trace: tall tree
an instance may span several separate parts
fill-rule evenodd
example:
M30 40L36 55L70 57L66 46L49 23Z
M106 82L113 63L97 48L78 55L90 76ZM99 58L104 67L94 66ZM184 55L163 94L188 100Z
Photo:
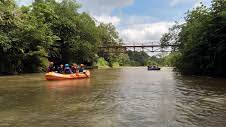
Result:
M173 42L170 40L177 40L174 42L180 44L179 50L181 54L180 59L176 63L176 67L182 72L188 74L214 75L226 75L226 67L224 66L226 63L225 58L226 60L226 35L225 37L226 31L226 1L224 0L212 0L212 6L209 8L203 5L194 9L194 10L188 12L185 18L185 23L181 27L180 32L176 34L176 37L170 36L168 39L166 35L170 35L173 31L163 36L162 40L162 44Z

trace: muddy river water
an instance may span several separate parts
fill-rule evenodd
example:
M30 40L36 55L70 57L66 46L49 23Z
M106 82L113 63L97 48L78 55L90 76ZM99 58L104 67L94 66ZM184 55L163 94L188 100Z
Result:
M146 68L142 67L138 68L108 69L104 70L92 70L92 75L90 79L66 81L45 81L44 74L34 74L14 76L8 76L0 77L0 127L226 127L226 79L190 76L183 76L175 72L170 68L164 68L160 71L147 71Z

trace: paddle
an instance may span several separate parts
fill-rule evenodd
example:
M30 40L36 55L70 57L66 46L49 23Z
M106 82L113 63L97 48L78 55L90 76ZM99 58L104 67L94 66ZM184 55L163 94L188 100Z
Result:
M88 79L89 75L88 76L86 72L88 71L84 70L83 72L87 77Z

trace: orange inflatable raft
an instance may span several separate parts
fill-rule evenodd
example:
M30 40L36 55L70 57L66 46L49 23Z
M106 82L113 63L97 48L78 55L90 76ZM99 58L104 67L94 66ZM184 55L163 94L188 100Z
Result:
M75 74L76 73L72 74L62 74L54 72L50 72L45 74L46 81L47 80L53 81L58 80L69 80L80 79L89 78L90 76L90 71L87 71L83 73L79 73Z

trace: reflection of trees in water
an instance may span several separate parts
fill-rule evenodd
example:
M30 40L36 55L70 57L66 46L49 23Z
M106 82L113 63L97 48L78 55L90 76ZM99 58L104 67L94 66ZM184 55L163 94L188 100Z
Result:
M90 85L90 79L81 79L77 80L73 80L57 81L47 81L46 83L46 87L49 94L53 94L58 93L59 95L63 94L64 95L69 95L78 93L85 92L89 91Z
M90 79L80 79L78 80L70 80L56 81L50 81L46 82L47 86L49 86L47 87L51 89L58 88L65 88L69 87L67 88L76 87L89 87L90 85Z
M177 89L180 89L186 93L186 90L189 91L190 89L191 93L199 95L201 94L212 95L222 95L226 93L226 81L225 79L217 78L206 77L196 76L183 76L179 74L174 74L174 79L176 83ZM188 95L189 93L189 92L187 93Z
M175 88L176 106L177 118L178 124L187 124L187 126L201 126L205 125L205 127L209 127L216 126L221 127L222 125L226 125L226 122L224 118L226 118L226 111L225 98L226 88L225 90L226 80L224 79L206 77L188 76L174 75L175 83L176 87Z

